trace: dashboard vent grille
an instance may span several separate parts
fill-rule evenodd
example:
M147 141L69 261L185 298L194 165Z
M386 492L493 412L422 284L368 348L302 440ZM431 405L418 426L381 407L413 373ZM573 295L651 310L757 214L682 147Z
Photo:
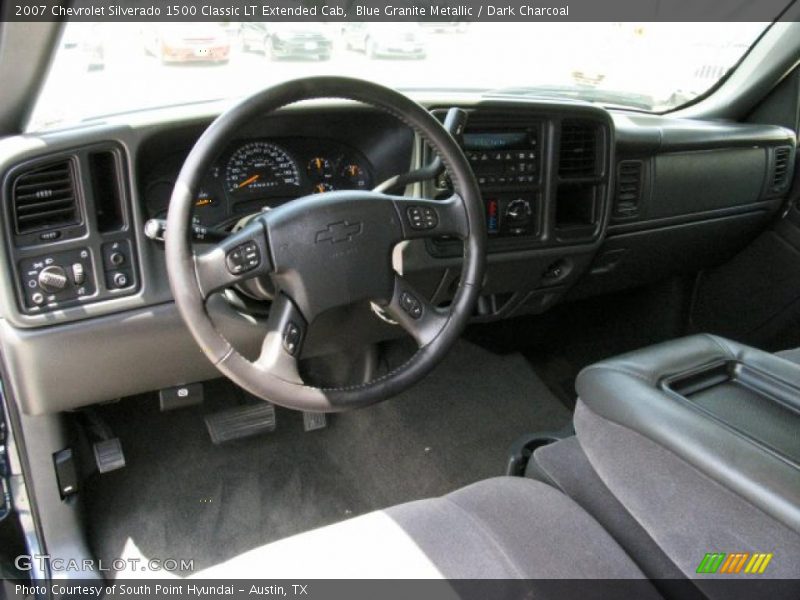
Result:
M598 129L596 125L583 121L563 121L561 129L559 176L566 178L591 177L597 175L597 155Z
M76 224L80 222L77 204L75 178L73 167L70 161L64 161L32 170L17 176L13 184L12 198L16 233L21 234L47 230Z
M635 216L638 212L640 202L642 194L643 162L636 160L619 161L617 172L616 189L615 198L614 215L623 218Z
M791 148L787 146L783 146L776 149L774 153L774 162L772 176L772 191L782 191L788 186L789 182Z

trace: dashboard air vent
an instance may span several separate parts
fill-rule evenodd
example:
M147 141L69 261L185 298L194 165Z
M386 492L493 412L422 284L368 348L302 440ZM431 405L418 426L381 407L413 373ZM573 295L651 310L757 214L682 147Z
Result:
M80 216L77 204L75 178L72 162L66 160L26 172L17 176L12 186L12 197L16 234L22 234L53 229L80 223Z
M591 122L579 121L563 121L561 129L559 175L564 178L594 177L597 173L598 154L597 149L598 127Z
M775 149L772 176L771 187L772 191L779 192L784 190L788 187L789 181L791 148L788 146L783 146Z
M635 216L638 212L642 194L643 164L640 160L625 160L618 163L617 172L616 188L614 210L614 216L624 218Z

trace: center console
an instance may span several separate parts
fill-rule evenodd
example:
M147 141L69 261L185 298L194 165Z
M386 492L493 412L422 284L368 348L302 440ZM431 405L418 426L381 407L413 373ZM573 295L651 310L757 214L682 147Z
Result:
M490 237L534 237L539 233L541 200L542 154L540 145L542 140L542 123L536 122L517 129L472 129L463 135L463 148L470 163L482 192L486 210L487 232Z
M459 139L480 190L488 239L488 266L481 299L475 314L475 320L489 320L522 314L543 312L557 302L587 269L603 238L610 213L614 126L609 113L598 107L581 103L556 105L543 102L531 103L524 109L518 103L497 99L465 110L468 118ZM430 270L430 256L446 261L459 259L463 250L459 240L442 238L427 241L423 253L415 254L416 248L405 249L404 261L410 271L419 266ZM435 302L446 305L457 285L456 275L450 270L439 283ZM428 197L447 198L453 191L446 174L442 174L423 191ZM433 110L438 118L445 119L446 109ZM428 162L432 159L430 150L421 157Z
M609 200L612 145L612 123L607 113L594 107L580 106L566 112L563 106L559 110L521 111L510 108L503 110L497 105L471 110L461 139L462 147L474 173L482 194L490 252L560 245L591 244L599 239L604 227ZM434 194L443 196L451 191L445 174L437 179ZM448 246L446 242L435 245L434 251L443 254L458 252L454 245ZM443 118L443 111L434 112Z
M620 477L632 477L639 468L649 468L651 477L657 477L656 469L634 457L633 445L649 452L649 445L662 454L661 465L674 461L668 478L698 479L697 473L731 491L782 525L800 534L800 366L777 356L713 335L695 335L632 352L591 366L578 375L577 386L581 403L576 414L577 437L612 489L620 485L619 494L633 503L636 486L625 485ZM729 498L726 509L739 502Z

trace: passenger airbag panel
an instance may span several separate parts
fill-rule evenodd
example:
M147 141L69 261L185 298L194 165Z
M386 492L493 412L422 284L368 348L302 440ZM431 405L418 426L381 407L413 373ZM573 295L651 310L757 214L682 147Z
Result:
M767 166L767 154L764 148L734 148L719 150L662 154L655 157L653 195L647 218L655 219L750 204L761 200Z

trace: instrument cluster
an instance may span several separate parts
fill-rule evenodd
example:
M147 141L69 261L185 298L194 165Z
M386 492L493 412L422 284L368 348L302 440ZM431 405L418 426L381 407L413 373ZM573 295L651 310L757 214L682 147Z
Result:
M195 222L205 226L225 227L233 224L245 215L276 206L302 196L340 190L369 190L374 186L372 165L362 153L353 148L335 141L309 138L279 138L239 141L231 145L211 168L198 193L195 205ZM148 216L164 218L173 188L180 165L146 185L145 196Z

